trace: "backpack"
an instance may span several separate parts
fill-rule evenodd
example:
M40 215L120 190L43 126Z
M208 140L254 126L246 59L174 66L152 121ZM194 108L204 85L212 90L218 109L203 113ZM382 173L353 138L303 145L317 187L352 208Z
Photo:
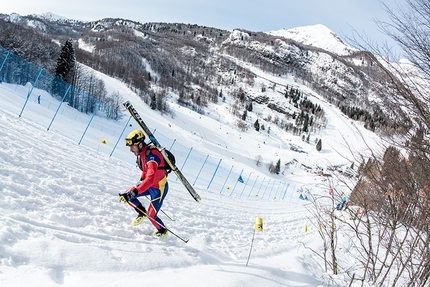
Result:
M172 170L172 169L163 158L164 162L164 166L158 166L158 169L161 170L165 170L167 176ZM177 164L176 163L176 161L175 157L169 150L165 149L168 159L172 164L173 165ZM154 146L152 144L148 150L149 150L151 154L155 149L159 154L160 152L161 157L163 157L162 153ZM150 153L146 154L149 155L149 154Z

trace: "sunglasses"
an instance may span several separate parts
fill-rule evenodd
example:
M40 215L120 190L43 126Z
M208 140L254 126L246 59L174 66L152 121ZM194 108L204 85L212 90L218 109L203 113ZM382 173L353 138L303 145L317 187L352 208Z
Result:
M137 135L136 135L132 138L127 138L125 139L126 143L126 146L138 145L141 141L142 143L142 139L137 139Z

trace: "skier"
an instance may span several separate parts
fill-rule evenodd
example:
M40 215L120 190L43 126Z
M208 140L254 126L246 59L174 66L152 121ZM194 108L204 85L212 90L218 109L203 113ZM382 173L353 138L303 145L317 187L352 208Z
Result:
M140 183L136 186L131 186L125 193L119 194L119 201L129 204L134 207L138 214L132 225L137 226L148 216L151 222L158 231L154 234L158 237L166 236L168 232L163 222L157 215L168 192L168 185L166 171L163 167L166 165L163 157L160 152L145 143L145 136L141 130L134 130L125 138L126 146L129 146L130 150L137 158L137 163L142 172L140 179ZM141 196L150 196L150 203L147 210L137 198Z

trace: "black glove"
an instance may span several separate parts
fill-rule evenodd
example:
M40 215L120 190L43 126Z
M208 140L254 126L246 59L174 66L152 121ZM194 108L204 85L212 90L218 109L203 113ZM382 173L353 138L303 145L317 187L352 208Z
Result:
M118 202L123 202L124 204L128 203L128 201L132 199L136 196L138 195L138 191L136 187L137 186L131 186L131 187L127 189L125 193L119 194L119 197Z

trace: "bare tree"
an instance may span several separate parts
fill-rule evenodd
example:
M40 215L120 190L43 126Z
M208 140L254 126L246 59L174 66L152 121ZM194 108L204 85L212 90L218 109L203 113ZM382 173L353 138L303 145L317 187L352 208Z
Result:
M398 43L408 61L397 63L390 62L395 56L387 45L380 47L366 41L368 47L374 54L386 56L379 59L387 84L384 88L389 91L387 100L393 105L400 107L410 115L412 121L408 132L391 140L383 155L374 154L363 163L360 171L361 177L351 194L351 201L365 211L358 219L348 223L353 236L352 241L359 252L360 274L359 279L375 286L428 286L430 279L430 207L428 199L430 195L430 179L428 175L430 168L430 142L429 138L430 122L430 96L429 92L430 68L430 41L428 36L430 32L430 3L426 0L406 0L406 5L395 10L384 4L391 22L378 21L378 25L384 32Z

